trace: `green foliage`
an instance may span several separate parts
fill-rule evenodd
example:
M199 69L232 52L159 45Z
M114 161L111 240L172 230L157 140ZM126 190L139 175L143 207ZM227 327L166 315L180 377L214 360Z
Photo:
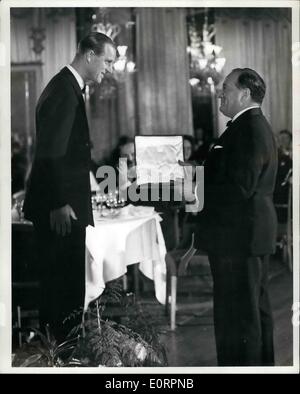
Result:
M152 349L155 349L155 354L149 351L149 355L146 360L147 366L155 365L157 362L156 356L159 355L160 363L163 367L167 365L167 357L166 352L164 347L160 341L160 331L156 327L157 323L152 315L148 311L143 308L141 303L135 303L130 307L127 308L128 312L124 322L124 325L134 332L140 335L143 340L150 345L151 345Z
M36 333L40 340L40 341L32 345L35 349L36 353L25 359L25 361L19 366L24 367L36 366L37 362L41 363L46 366L51 367L61 367L72 366L73 353L76 349L79 338L72 338L65 341L59 344L51 333L48 326L46 326L46 336L40 331L34 328L32 330Z
M40 343L37 347L37 353L32 355L25 360L22 366L32 366L43 359L47 366L56 367L96 367L100 366L113 367L165 366L167 365L166 352L159 340L159 334L154 325L154 321L151 315L143 310L141 304L136 303L134 299L125 294L120 283L116 281L109 283L103 293L85 313L82 322L74 327L69 334L67 340L59 345L47 328L45 335L35 330L40 339ZM110 320L104 316L106 309L112 306L119 307L125 314L123 324ZM72 313L67 320L71 320L83 313L81 309Z

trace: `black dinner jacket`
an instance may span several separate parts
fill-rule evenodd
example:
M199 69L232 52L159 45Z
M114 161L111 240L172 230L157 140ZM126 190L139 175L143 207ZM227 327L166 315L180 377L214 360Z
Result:
M250 255L263 255L275 252L276 230L276 215L273 203L273 193L277 169L277 150L274 136L269 124L263 115L260 108L254 108L243 113L226 129L210 152L204 166L205 179L204 184L204 209L199 215L199 224L196 236L199 246L211 253L219 255L233 255L237 254Z
M64 67L61 71L52 78L40 96L36 109L36 146L35 155L25 197L24 206L25 218L34 221L41 219L49 218L50 211L68 204L72 207L78 219L78 224L82 225L93 224L92 216L90 182L89 173L91 166L89 131L84 102L80 88L75 78L68 68Z

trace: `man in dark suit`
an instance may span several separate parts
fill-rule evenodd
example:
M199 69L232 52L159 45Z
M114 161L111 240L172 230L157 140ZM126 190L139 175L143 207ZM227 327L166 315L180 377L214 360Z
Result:
M214 283L214 318L216 343L219 366L247 366L274 365L272 314L268 294L268 256L275 252L276 229L276 216L272 200L277 168L277 152L275 140L269 124L263 115L260 107L264 97L266 88L263 79L252 69L235 69L226 77L219 98L221 99L220 110L225 116L231 118L231 122L211 150L204 164L205 181L204 196L204 208L199 217L200 221L198 239L202 248L207 249Z
M116 53L115 45L110 38L100 33L91 33L80 41L76 55L72 63L61 70L47 85L38 101L36 111L36 150L24 203L25 217L33 222L36 232L39 255L41 290L40 323L42 330L47 323L58 339L63 339L69 327L62 325L63 319L69 315L71 311L83 305L85 288L85 226L93 224L89 173L91 163L89 131L83 94L83 90L87 81L100 83L106 71L111 72Z

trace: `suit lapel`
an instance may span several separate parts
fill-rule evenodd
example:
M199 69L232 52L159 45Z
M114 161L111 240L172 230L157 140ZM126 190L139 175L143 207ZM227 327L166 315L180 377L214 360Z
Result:
M76 79L72 73L68 68L69 67L64 67L61 71L61 72L69 81L73 87L76 95L83 106L84 109L85 107L84 101L81 90L78 83Z
M223 145L228 139L232 133L235 128L234 125L234 123L231 123L225 130L221 136L220 136L217 144Z
M220 144L226 143L226 142L234 133L242 128L244 123L249 121L249 118L253 116L262 115L262 113L261 108L254 108L245 112L239 116L236 120L232 122L229 126L220 137L219 140Z
M244 122L248 122L249 118L253 116L262 115L262 113L261 108L253 108L241 114L236 120L232 122L230 127L235 129L240 127Z
M66 77L73 87L76 95L79 101L81 109L82 109L84 117L86 121L87 127L88 129L88 123L86 114L85 103L82 94L81 90L78 83L76 79L72 73L68 68L69 67L64 67L61 71L62 74Z

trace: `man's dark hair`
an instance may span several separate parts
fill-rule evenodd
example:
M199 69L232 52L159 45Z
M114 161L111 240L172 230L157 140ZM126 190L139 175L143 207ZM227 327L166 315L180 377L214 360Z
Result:
M248 88L250 91L251 97L254 102L261 104L264 98L266 90L266 86L264 81L259 74L255 71L249 68L237 68L231 71L239 73L237 80L236 86L241 89L244 88Z
M91 32L86 36L82 39L80 41L78 46L78 50L80 54L84 54L87 50L92 50L96 53L95 54L99 56L100 55L104 52L104 48L105 44L109 44L115 47L115 45L111 38L104 34L97 32Z
M111 154L111 157L109 161L110 162L112 166L116 166L121 156L121 148L126 145L130 143L134 143L134 138L131 137L126 135L121 135L123 136L120 136L118 141L117 144L113 150Z

